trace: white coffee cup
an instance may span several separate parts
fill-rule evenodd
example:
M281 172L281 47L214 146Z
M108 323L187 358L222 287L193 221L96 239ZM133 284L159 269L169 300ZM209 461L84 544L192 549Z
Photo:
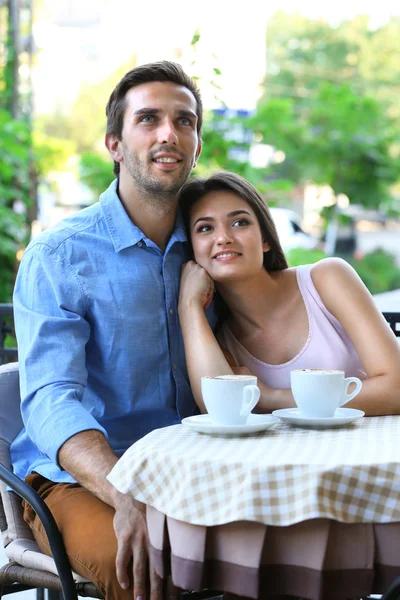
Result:
M302 416L309 417L329 418L334 416L336 409L344 405L356 396L362 388L362 384L361 380L355 377L351 377L345 378L345 372L340 370L318 369L304 369L300 370L293 370L290 375L291 381L291 389L296 403ZM355 389L349 395L348 390L350 383L356 384Z
M257 385L257 379L255 376L239 375L232 374L213 377L201 377L201 387L203 400L208 413L215 424L222 425L238 425L245 424L251 411L258 402L260 395L260 391Z

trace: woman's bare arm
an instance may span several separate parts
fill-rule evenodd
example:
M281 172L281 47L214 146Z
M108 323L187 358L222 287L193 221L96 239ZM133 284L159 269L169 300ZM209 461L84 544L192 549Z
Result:
M179 305L179 316L185 348L185 354L191 387L196 402L202 412L206 412L201 393L201 376L214 376L234 373L232 369L207 320L204 310L211 301L214 293L214 284L206 271L196 263L192 261L183 266L181 279Z
M374 302L369 292L353 268L342 259L330 258L319 262L312 268L311 276L315 286L325 306L339 321L353 343L368 377L363 383L362 391L346 406L364 410L369 415L400 414L400 346Z

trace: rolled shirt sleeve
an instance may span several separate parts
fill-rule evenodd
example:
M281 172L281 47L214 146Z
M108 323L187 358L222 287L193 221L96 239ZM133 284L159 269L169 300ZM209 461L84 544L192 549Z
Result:
M21 412L27 434L40 451L56 464L60 447L71 437L80 432L91 429L99 430L107 437L106 431L82 404L87 377L85 348L90 336L90 325L85 317L88 302L82 280L64 258L58 248L53 248L44 243L33 243L25 252L18 273L14 294L14 313L19 352L21 397Z

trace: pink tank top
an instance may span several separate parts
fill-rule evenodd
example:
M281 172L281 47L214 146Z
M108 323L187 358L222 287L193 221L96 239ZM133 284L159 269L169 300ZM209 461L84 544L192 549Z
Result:
M312 368L333 369L344 370L347 377L352 376L365 379L366 375L355 347L339 322L325 307L312 281L310 273L313 265L305 265L296 268L297 282L306 307L309 324L309 333L306 343L297 355L288 362L278 365L271 365L254 358L235 337L225 322L218 333L218 342L230 352L238 366L246 367L263 382L271 387L279 389L290 389L290 371L294 369Z

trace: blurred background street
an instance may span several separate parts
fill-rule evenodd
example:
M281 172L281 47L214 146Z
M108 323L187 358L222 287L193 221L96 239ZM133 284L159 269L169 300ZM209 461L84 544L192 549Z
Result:
M395 256L398 265L400 266L400 226L396 223L390 228L368 231L357 231L357 245L360 252L364 254L372 251L377 248L381 248Z
M400 81L400 9L387 0L377 4L355 0L347 5L332 5L322 8L314 0L284 0L277 6L249 1L245 8L232 10L228 3L205 0L203 10L189 10L186 1L177 0L172 10L157 0L153 5L154 15L150 20L147 7L124 0L0 0L0 152L0 302L10 301L16 271L28 241L64 217L92 203L113 179L112 164L104 148L105 106L110 91L123 73L136 65L163 58L179 62L196 79L203 97L205 112L202 155L194 175L207 175L219 169L233 170L251 180L275 211L281 241L292 267L336 254L350 261L373 294L400 288L398 228L400 205L400 110L398 100Z

